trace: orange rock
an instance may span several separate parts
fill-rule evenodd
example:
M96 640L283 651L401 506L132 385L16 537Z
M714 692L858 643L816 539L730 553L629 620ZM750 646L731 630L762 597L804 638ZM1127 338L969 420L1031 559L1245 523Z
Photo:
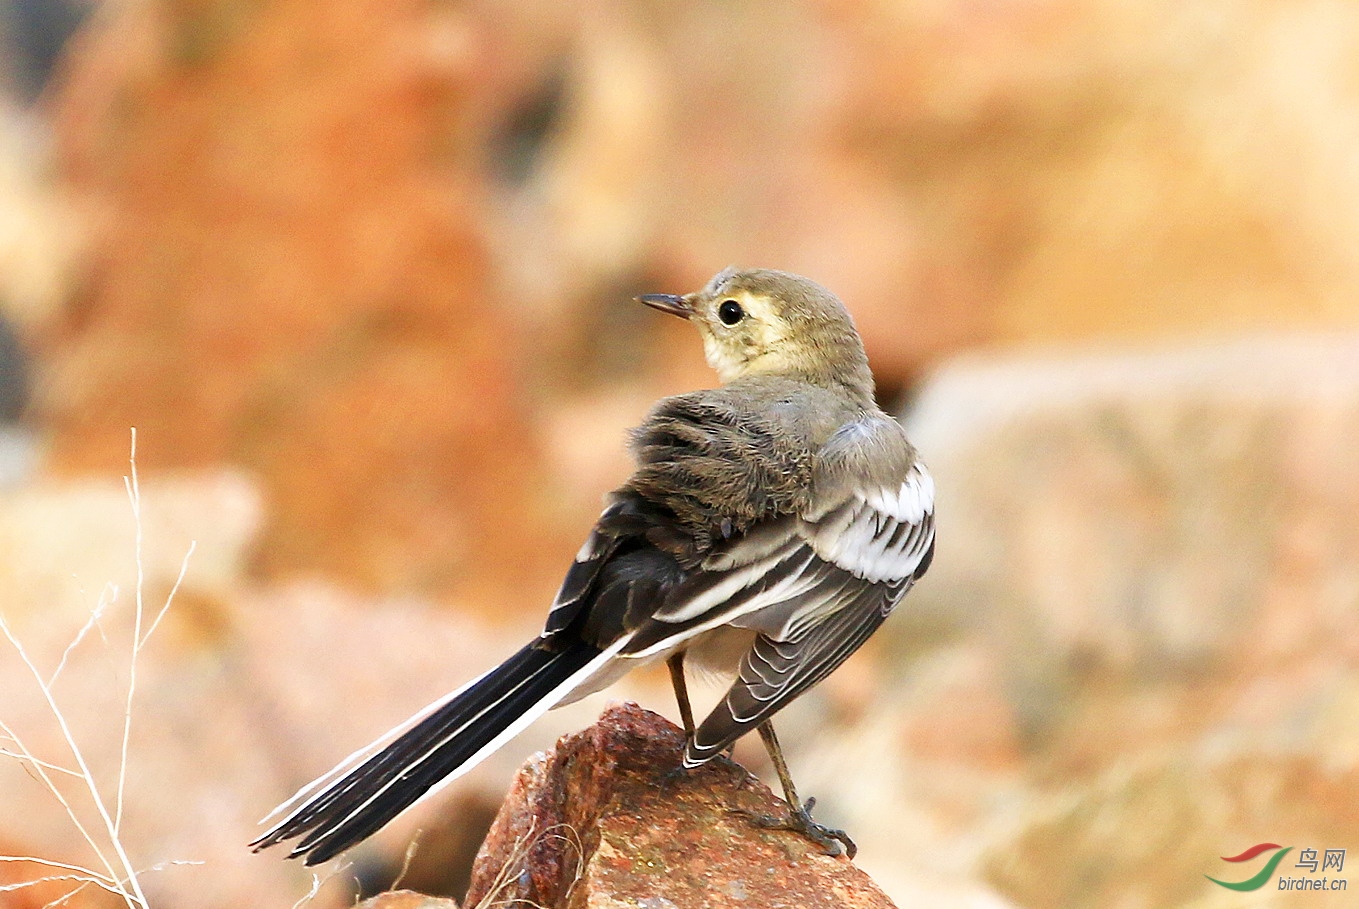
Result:
M96 886L82 884L77 880L62 880L61 877L80 873L68 869L56 868L39 861L0 861L0 904L7 909L43 909L56 903L76 909L112 909L126 905L119 897ZM8 856L23 856L32 854L30 847L0 838L0 854Z
M1354 39L1348 12L1316 0L1276 13L1267 4L1193 0L1163 17L1124 3L936 4L900 10L858 0L722 8L530 3L432 7L412 1L248 4L157 1L108 9L73 46L56 97L63 172L96 226L82 295L49 343L45 402L54 464L61 470L119 470L129 424L142 428L146 466L233 462L259 473L273 514L258 561L273 572L324 571L385 586L531 591L545 600L580 537L603 479L556 457L563 434L542 417L712 381L685 326L654 327L626 302L638 290L688 290L732 262L800 270L838 291L857 316L885 398L897 398L933 363L969 346L1359 325L1358 182L1349 177ZM574 429L593 439L612 419Z
M501 76L484 27L471 14L420 3L275 4L265 8L159 2L98 18L74 44L57 107L64 173L97 224L86 292L49 344L54 366L45 406L54 470L119 474L125 461L128 426L139 427L143 470L234 462L258 475L271 511L257 563L271 573L324 572L385 587L446 590L513 576L520 591L552 529L536 506L538 492L515 481L538 457L516 374L518 316L492 303L484 161L475 149Z
M529 900L548 907L579 909L621 905L673 906L677 909L736 906L789 907L892 907L884 893L847 859L829 857L798 834L759 829L731 809L778 815L787 807L737 764L722 759L671 779L683 746L683 732L662 718L631 704L612 705L593 727L561 739L553 751L530 762L520 772L477 859L466 903L475 906L482 900Z
M410 890L397 890L385 892L365 901L359 905L358 909L458 909L458 903L450 898L430 896Z

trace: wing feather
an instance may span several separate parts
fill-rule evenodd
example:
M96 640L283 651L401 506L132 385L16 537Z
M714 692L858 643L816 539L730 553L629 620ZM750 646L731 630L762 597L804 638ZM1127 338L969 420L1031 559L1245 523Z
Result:
M684 756L686 766L697 766L721 752L726 746L781 709L784 705L826 677L866 641L891 611L891 604L900 599L911 581L904 581L897 585L864 584L850 604L829 618L805 629L800 639L782 642L761 634L742 661L736 681L721 702L700 725Z
M831 614L850 607L864 585L882 584L896 591L892 606L905 591L899 582L922 574L934 539L932 489L923 466L915 464L897 490L875 489L851 494L843 503L824 511L817 521L792 516L759 527L755 539L741 538L715 552L668 594L667 601L650 613L626 649L623 656L648 657L675 649L696 635L725 624L756 630L775 639L788 639ZM902 514L917 517L913 523L897 517Z
M923 467L916 464L898 488L856 491L839 505L824 511L818 521L800 519L785 530L810 557L799 562L799 573L728 606L709 609L721 613L719 622L758 631L756 642L741 662L737 678L725 697L700 726L684 760L689 767L702 763L831 673L874 632L928 566L934 544L933 485Z

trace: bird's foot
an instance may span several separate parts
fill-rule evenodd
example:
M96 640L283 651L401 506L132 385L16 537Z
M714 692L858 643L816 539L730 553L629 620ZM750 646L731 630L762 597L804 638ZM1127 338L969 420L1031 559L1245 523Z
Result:
M784 817L758 814L744 809L732 809L734 813L744 816L757 826L765 829L788 830L798 833L820 846L827 855L837 856L843 854L853 859L857 852L857 846L845 831L820 824L814 821L811 814L816 798L809 798L804 805L798 808L790 808L788 815Z
M659 779L659 786L662 792L667 794L688 775L688 769L681 763L673 768L660 774Z

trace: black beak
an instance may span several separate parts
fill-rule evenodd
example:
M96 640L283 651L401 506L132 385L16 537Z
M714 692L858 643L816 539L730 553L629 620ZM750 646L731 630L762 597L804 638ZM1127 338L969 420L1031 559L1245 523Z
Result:
M686 297L669 294L645 294L637 297L638 301L658 310L686 319L690 318L693 313L692 305Z

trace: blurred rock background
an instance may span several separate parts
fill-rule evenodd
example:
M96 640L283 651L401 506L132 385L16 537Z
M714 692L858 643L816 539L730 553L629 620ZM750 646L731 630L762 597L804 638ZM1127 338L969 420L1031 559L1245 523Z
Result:
M480 672L534 630L602 495L626 474L625 434L657 396L713 382L690 330L630 303L638 291L690 291L728 263L779 267L811 275L841 293L859 320L886 404L900 411L939 478L940 550L931 574L873 644L783 721L799 783L860 840L862 865L904 906L1239 906L1202 876L1233 877L1221 859L1257 842L1359 850L1359 636L1359 53L1359 8L1329 0L918 2L333 2L214 0L6 0L0 4L0 564L4 617L48 676L100 601L101 621L70 653L54 689L106 786L115 781L136 579L136 528L122 483L137 426L146 609L155 614L196 541L182 588L140 661L123 835L140 865L196 859L146 876L149 897L175 906L291 905L311 884L302 868L244 852L258 816L313 775L438 694ZM473 850L521 759L599 712L599 698L550 716L484 767L365 847L313 902L335 906L395 878L414 830L424 830L402 885L460 896ZM59 806L13 761L0 764L0 851L90 862ZM0 717L41 755L67 761L22 660L0 646ZM642 675L613 691L670 713L664 680ZM1327 895L1268 893L1258 905L1327 905Z

